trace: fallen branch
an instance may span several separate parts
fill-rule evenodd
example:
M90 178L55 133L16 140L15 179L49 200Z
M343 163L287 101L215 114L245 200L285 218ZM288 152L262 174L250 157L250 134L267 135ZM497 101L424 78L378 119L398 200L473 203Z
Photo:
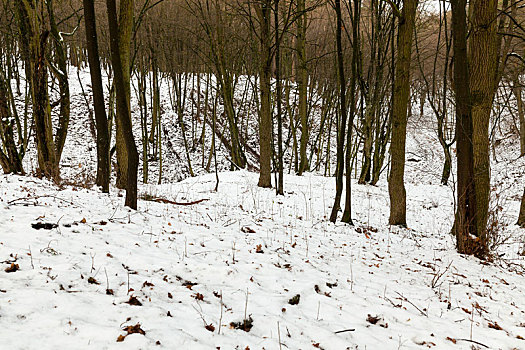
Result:
M401 294L399 292L395 292L402 298L402 300L407 302L417 309L422 315L428 317L428 314L420 309L420 308L413 303Z
M177 202L162 198L153 198L152 201L160 203L170 204L175 205L188 206L197 204L210 200L208 199L202 199L190 202Z
M488 348L490 347L484 344L473 340L465 339L455 339L458 341L464 341L469 342L482 346L486 348Z
M356 330L354 329L344 329L346 330L335 331L334 333L336 334L348 332L352 332Z

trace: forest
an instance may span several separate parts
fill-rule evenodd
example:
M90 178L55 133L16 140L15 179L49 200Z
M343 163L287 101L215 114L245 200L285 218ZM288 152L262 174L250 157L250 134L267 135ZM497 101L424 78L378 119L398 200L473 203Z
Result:
M0 346L13 349L70 347L92 349L356 349L385 347L389 349L519 349L525 347L525 291L525 128L525 0L0 0L0 215Z

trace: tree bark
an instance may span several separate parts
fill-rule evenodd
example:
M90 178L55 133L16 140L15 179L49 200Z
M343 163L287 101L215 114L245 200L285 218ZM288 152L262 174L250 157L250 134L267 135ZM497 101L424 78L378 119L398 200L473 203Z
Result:
M360 46L359 29L361 5L361 0L353 0L354 8L352 22L352 42L353 46L352 53L351 69L350 88L350 107L347 137L347 142L345 159L346 179L345 208L343 214L342 221L353 226L351 206L351 188L352 168L351 164L352 142L353 124L356 111L356 85L359 54Z
M343 188L344 162L344 148L346 131L347 117L346 90L346 83L344 67L342 41L342 30L343 24L341 10L341 4L340 0L335 0L336 22L336 46L337 70L339 89L339 110L340 114L339 123L339 127L337 137L337 150L336 173L336 193L330 217L330 221L335 223L340 209L340 205Z
M308 104L307 100L308 78L306 47L306 38L307 18L305 4L305 0L297 0L297 12L298 16L297 21L297 39L296 44L297 60L296 79L298 91L298 112L301 125L301 133L299 154L300 158L298 171L298 175L302 175L305 171L309 170L309 167L307 155L307 147L309 139L308 114L307 110Z
M272 134L271 86L271 66L272 62L271 45L270 22L271 0L263 0L259 6L258 11L260 26L260 106L259 119L260 165L260 174L258 184L259 187L271 188L271 164L272 152L271 148Z
M119 39L119 26L117 20L117 13L115 0L106 0L110 35L111 57L114 73L115 86L116 90L117 104L122 112L117 114L117 119L119 120L125 143L127 156L127 171L126 194L125 205L133 209L137 209L137 182L138 160L138 154L133 134L129 109L129 101L126 96L125 81L125 75L124 71L129 70L129 66L123 66L120 54Z
M497 45L497 0L472 0L469 5L472 12L471 18L472 28L469 35L470 88L471 92L473 134L472 135L474 162L474 179L476 195L477 225L477 233L482 242L486 242L486 236L490 195L490 168L489 145L489 123L496 86L496 76L495 72L498 66L497 61L499 49Z
M90 71L97 133L97 169L96 182L98 186L101 186L104 193L109 193L110 173L110 159L109 152L110 148L108 123L105 106L102 77L101 73L97 34L96 29L96 18L93 0L83 0L88 56Z
M520 211L518 220L517 224L522 227L525 227L525 189L522 197Z
M125 129L122 123L122 116L128 119L131 125L130 100L131 89L130 85L131 61L130 53L131 49L131 40L133 24L134 0L120 0L120 11L118 21L118 44L120 52L121 64L123 71L123 90L126 100L127 109L123 111L123 106L117 102L116 109L117 118L116 119L116 139L117 161L117 173L116 186L119 188L125 188L127 183L128 156L127 151Z
M410 82L410 67L412 48L412 40L415 23L415 16L418 3L418 0L404 0L399 23L397 45L397 51L396 70L394 82L394 87L392 125L391 156L391 169L388 183L390 200L390 212L389 223L393 225L406 226L406 192L404 184L405 153L406 137L407 115L409 104Z

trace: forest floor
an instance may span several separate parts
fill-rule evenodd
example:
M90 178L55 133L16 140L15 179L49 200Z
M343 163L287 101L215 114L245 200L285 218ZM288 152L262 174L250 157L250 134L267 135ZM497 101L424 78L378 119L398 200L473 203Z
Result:
M215 193L215 174L206 174L201 164L210 147L209 129L202 149L197 144L190 154L198 176L179 181L187 175L181 132L168 102L167 87L163 86L165 156L162 185L141 185L137 212L124 208L124 192L113 188L108 196L93 188L84 188L94 175L96 155L93 139L86 131L88 110L80 88L72 79L72 118L61 167L66 184L59 186L38 178L0 175L0 348L5 349L329 349L525 349L525 231L515 226L525 179L525 159L520 159L511 125L497 130L498 145L493 154L491 221L500 238L494 262L488 263L456 253L454 239L450 234L454 210L454 174L448 186L439 185L443 156L434 131L431 112L425 121L412 117L409 127L406 176L408 229L388 226L389 197L384 172L378 186L352 185L354 226L327 222L334 196L334 179L309 173L301 177L285 174L285 196L276 196L274 190L257 188L257 174L245 171L229 172L223 147L218 151L220 185ZM29 174L36 168L36 157L31 148L24 162ZM187 106L186 123L200 131L203 122L192 119L192 108ZM133 104L136 139L141 139L136 100ZM256 140L255 114L250 116L249 140ZM150 179L157 179L158 169L152 161ZM84 70L77 81L88 79Z
M454 239L449 235L453 206L451 191L445 185L407 184L409 228L388 227L388 193L384 184L378 187L353 185L354 227L326 222L334 191L333 179L312 175L286 177L286 195L278 198L273 190L257 188L257 174L243 171L219 174L220 184L215 193L215 175L204 175L173 184L141 186L138 211L125 209L121 193L114 189L109 196L92 189L67 186L61 188L36 178L0 175L0 340L4 349L156 349L421 349L425 348L448 349L525 349L525 308L523 230L511 225L501 228L508 239L500 248L502 257L489 264L455 252ZM511 200L505 215L511 221L517 214L519 201ZM153 197L186 203L204 200L190 205L154 202Z

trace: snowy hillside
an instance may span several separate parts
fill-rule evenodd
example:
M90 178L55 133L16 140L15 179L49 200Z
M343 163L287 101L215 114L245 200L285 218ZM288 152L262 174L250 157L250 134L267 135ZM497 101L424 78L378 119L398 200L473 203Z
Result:
M388 228L387 221L388 192L385 187L354 186L355 228L326 222L333 194L333 178L286 176L286 197L276 197L273 191L256 187L257 174L246 172L220 173L219 192L214 192L215 176L207 175L168 185L144 186L139 190L143 198L162 198L192 205L178 205L141 200L137 212L123 208L123 199L114 189L110 196L91 190L67 187L62 189L38 179L14 176L0 176L0 229L0 338L5 349L163 349L459 349L516 349L525 348L525 298L521 251L524 245L517 238L504 247L506 260L481 265L477 259L456 254L450 234L452 199L448 187L429 185L408 185L408 229ZM517 214L517 200L506 213L511 221ZM523 235L523 231L509 225L506 232Z

